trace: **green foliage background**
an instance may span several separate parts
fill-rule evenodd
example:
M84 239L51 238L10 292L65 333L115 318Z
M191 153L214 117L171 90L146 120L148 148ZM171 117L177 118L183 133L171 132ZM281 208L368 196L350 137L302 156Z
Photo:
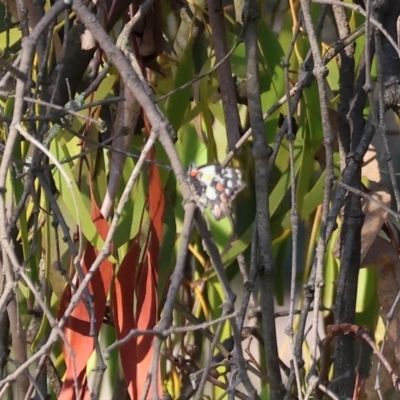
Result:
M193 21L182 19L170 2L162 2L163 29L167 39L162 53L156 58L161 71L149 71L149 82L155 100L164 97L158 104L177 134L176 150L185 169L192 161L197 165L223 162L227 153L227 136L217 74L213 67L216 63L212 37L204 3L196 2L192 5ZM95 144L103 134L103 125L90 124L89 130L84 119L74 118L69 130L61 128L50 143L49 151L63 167L50 169L57 192L57 203L71 232L80 226L82 238L100 251L103 243L90 216L91 204L91 186L99 204L106 194L110 151ZM320 228L321 206L326 175L323 165L315 158L323 143L320 103L316 83L306 88L294 114L297 130L294 142L294 172L296 180L296 199L300 225L297 281L299 285L308 279ZM36 178L33 183L34 196L26 200L18 219L14 239L30 280L42 291L45 304L56 314L66 282L60 271L60 267L71 274L70 250L63 240L61 227L53 220L49 201ZM237 257L242 254L250 264L255 212L254 164L251 135L231 164L243 171L246 187L234 203L236 238L233 238L233 227L227 219L217 222L207 210L205 215L229 278L233 280L238 271ZM262 16L258 25L259 68L262 110L267 113L286 93L284 63L291 45L295 23L292 12L276 7L274 13L261 1ZM270 198L271 231L276 268L275 293L277 304L283 305L290 283L290 258L292 238L290 190L291 186L289 141L285 136L279 146L271 177ZM156 154L166 198L166 207L161 248L158 293L161 312L170 276L175 266L183 220L182 194L164 151L157 143ZM185 283L180 294L182 302L189 291L193 314L203 322L219 317L224 295L199 235L193 232L188 261L193 268L192 284ZM125 207L114 237L115 250L109 258L118 265L126 253L132 240L150 221L145 207L149 185L147 173L144 169ZM22 326L26 329L35 323L39 326L27 349L29 355L35 353L51 330L47 316L36 317L29 311L35 303L30 288L21 279L16 290ZM226 12L227 41L234 50L229 58L238 92L246 82L246 58L244 45L240 38L241 22ZM30 155L28 143L21 139L14 149L12 167L9 172L6 190L6 200L18 206L24 193L24 169ZM366 294L375 290L375 272L370 268L361 272L359 288L358 322L375 328L377 305L376 299ZM5 6L0 6L0 45L3 58L11 63L21 51L21 31L17 27L9 29L5 24ZM197 334L173 335L165 344L165 351L186 356L184 346L195 341L202 350L198 362L201 366L207 354L208 342ZM294 42L294 50L290 57L290 86L294 86L300 77L309 48L307 37L301 33ZM323 305L328 309L334 304L335 284L339 266L337 259L328 250L325 260L325 283ZM162 380L165 389L173 399L179 398L183 380L179 368L162 358ZM118 96L119 73L112 67L93 94L84 104ZM102 398L106 398L121 382L121 370L116 351L110 355L103 382ZM279 114L288 115L286 102L265 118L265 133L268 143L273 146L279 130ZM337 61L333 58L328 64L327 89L330 93L332 110L337 102L339 73ZM12 115L14 98L0 98L3 121L0 132L3 143L7 140L9 119ZM65 370L60 344L56 343L52 351L51 358L61 378ZM116 341L113 328L104 324L100 333L100 345L107 346ZM139 155L146 137L145 129L134 136L129 153ZM137 161L136 157L128 157L122 174L121 193ZM249 128L247 104L238 104L243 133ZM91 141L86 144L88 152L82 162L82 139L71 132L81 135L85 132ZM350 29L355 30L364 21L355 13L350 13ZM356 70L365 40L362 36L357 39ZM210 386L208 391L212 399L220 398L224 391ZM230 326L226 323L220 338L221 343L231 336ZM109 35L116 40L122 25L117 23ZM91 113L100 121L101 106L94 106ZM204 24L203 33L196 34L195 23L199 20ZM177 312L173 325L178 326L185 322ZM94 354L87 368L88 374L97 363ZM268 390L264 388L260 395L262 399L269 399ZM33 70L33 80L37 83L37 60ZM313 4L315 18L320 13L320 6ZM321 40L320 46L327 51L330 46ZM337 153L335 174L340 175ZM62 29L61 15L55 29ZM305 351L305 363L309 368L310 362ZM59 260L60 265L55 269L54 260ZM266 383L257 380L262 389ZM328 247L333 248L334 237ZM260 350L261 366L264 361ZM326 311L326 322L330 319ZM9 389L8 398L13 397Z

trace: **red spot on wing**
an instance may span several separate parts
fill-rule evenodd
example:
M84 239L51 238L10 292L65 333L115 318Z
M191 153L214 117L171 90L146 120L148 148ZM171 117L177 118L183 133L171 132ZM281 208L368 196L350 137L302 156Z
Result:
M228 198L223 192L222 194L221 192L220 197L221 202L227 203L228 202Z
M213 210L212 208L212 212L214 216L214 217L218 222L219 218L220 220L222 216L222 211L220 207L218 205L214 205Z
M224 191L224 187L221 183L217 183L216 185L216 189L220 192L223 192Z

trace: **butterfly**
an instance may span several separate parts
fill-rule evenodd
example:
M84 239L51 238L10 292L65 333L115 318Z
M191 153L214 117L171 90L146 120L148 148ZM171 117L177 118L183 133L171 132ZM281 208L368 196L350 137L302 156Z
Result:
M240 170L235 168L225 168L218 164L209 164L197 167L193 164L190 164L188 172L189 183L196 200L197 204L202 212L209 207L214 218L218 221L226 216L229 211L229 205L240 191L246 186L242 179L242 174Z

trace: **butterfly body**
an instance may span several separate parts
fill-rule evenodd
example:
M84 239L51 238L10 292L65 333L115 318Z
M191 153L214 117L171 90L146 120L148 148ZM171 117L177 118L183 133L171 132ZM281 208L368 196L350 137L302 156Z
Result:
M208 206L217 221L226 216L229 211L229 204L233 201L236 196L245 186L242 179L242 174L239 169L231 168L224 168L219 164L208 164L203 166L197 167L192 163L189 168L188 175L191 188L196 198L197 203L202 212Z

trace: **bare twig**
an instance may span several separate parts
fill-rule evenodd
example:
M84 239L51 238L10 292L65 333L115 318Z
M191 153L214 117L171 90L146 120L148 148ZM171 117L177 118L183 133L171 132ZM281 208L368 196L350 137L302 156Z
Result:
M288 109L288 113L286 118L287 126L287 137L289 141L290 179L291 183L290 187L291 193L291 214L292 236L292 264L291 273L290 294L289 317L288 325L285 330L291 342L292 354L294 358L293 365L294 368L298 395L300 400L302 400L302 394L299 367L295 354L294 321L294 313L296 289L297 262L298 256L298 243L299 217L297 211L295 170L294 159L294 148L295 132L293 132L292 120L294 112L294 108L292 108L290 98L290 87L289 74L290 60L300 28L300 20L298 20L289 51L283 64L285 72L285 80L286 94ZM288 388L287 392L291 392L291 388Z
M220 0L207 0L208 13L214 46L216 61L218 62L223 59L226 58L224 62L222 62L217 70L221 96L221 100L224 113L229 150L233 150L237 142L240 138L240 121L237 102L235 86L230 62L225 56L229 53L226 35L223 2Z
M310 12L310 4L305 0L301 0L304 22L309 39L314 61L314 71L318 85L318 90L321 107L321 117L323 125L325 150L326 154L326 170L327 172L324 191L321 233L316 254L316 272L314 300L314 308L311 350L313 362L313 368L316 368L317 354L317 334L319 315L318 305L320 305L322 293L322 288L324 284L323 271L323 258L325 246L326 230L326 223L328 215L329 204L331 189L331 182L334 175L333 170L333 153L332 149L333 131L329 120L328 109L328 103L325 88L325 76L327 71L320 52Z
M107 358L110 352L122 346L129 341L135 338L142 336L157 336L163 338L165 338L171 335L179 333L184 333L199 330L203 330L221 322L224 322L228 320L237 316L236 311L234 313L222 316L209 322L205 322L194 325L181 327L175 327L171 328L161 331L159 329L145 330L140 330L136 329L132 330L122 339L115 342L103 351L104 357Z
M282 386L282 380L279 365L274 315L274 301L273 297L274 285L273 279L275 266L272 251L272 244L269 209L269 189L270 177L268 169L268 160L271 155L271 149L266 143L260 97L260 91L258 75L257 46L257 22L259 15L258 2L250 0L247 4L247 8L243 10L246 31L244 36L247 62L247 88L249 112L254 144L253 153L255 165L256 207L257 242L259 247L257 264L260 282L263 287L260 301L262 312L262 320L265 356L268 373L275 385L271 387L271 400L279 399L282 393L275 388Z

